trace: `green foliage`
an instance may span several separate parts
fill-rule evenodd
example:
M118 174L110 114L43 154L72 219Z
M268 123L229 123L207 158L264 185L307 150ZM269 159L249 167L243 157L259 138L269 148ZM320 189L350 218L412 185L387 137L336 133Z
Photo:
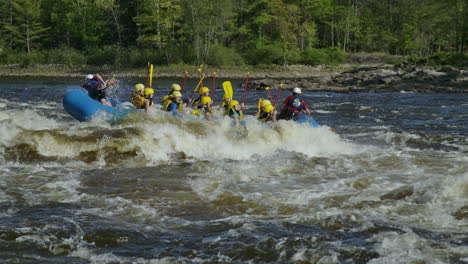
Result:
M330 65L336 65L344 62L346 53L338 48L330 48L322 49L308 48L303 51L302 57L302 63L313 66L325 64Z
M61 62L74 65L85 62L94 65L110 65L140 67L148 61L156 61L160 64L183 64L238 65L244 63L254 65L284 65L302 63L312 65L341 63L344 59L344 52L381 52L394 55L411 56L413 61L419 61L422 57L429 64L447 63L457 65L463 64L463 54L468 44L468 0L435 1L427 0L384 1L380 0L245 0L135 0L129 1L105 0L0 0L0 55L3 59L1 63L8 61L25 64ZM29 57L23 56L23 52L30 53Z
M25 52L19 52L11 49L7 49L0 53L0 61L4 64L17 64L22 66L26 66L38 64L42 63L44 61L44 57L41 51L33 51L29 54Z
M87 64L90 65L115 65L117 60L117 52L119 52L118 48L114 46L108 46L98 49L89 49L87 52Z
M264 45L261 44L256 47L246 52L245 59L250 65L269 64L281 64L283 59L283 50L281 46L272 44Z
M338 48L334 47L335 48L328 48L324 50L326 51L328 58L328 64L333 65L335 65L345 62L346 52Z
M221 45L213 45L212 47L211 45L206 62L207 64L213 66L229 66L244 65L244 63L243 59L234 49L225 47Z
M467 66L468 62L468 55L464 53L456 53L440 52L436 52L429 56L423 60L419 60L419 62L424 62L429 65L435 66L436 65L442 65L463 66Z
M53 49L49 50L45 50L42 52L44 57L41 63L51 64L55 64L78 65L86 65L86 59L84 56L83 52L73 48L64 47L64 48Z
M326 64L328 61L328 57L327 53L322 49L308 48L303 51L302 56L302 63L309 65L315 66L317 65Z

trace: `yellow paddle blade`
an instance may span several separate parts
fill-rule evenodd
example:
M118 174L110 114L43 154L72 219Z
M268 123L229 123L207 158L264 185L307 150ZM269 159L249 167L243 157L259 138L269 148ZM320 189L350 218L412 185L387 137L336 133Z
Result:
M234 96L234 92L232 90L232 85L230 81L225 81L224 83L223 81L223 86L224 92L228 97L232 99Z
M231 99L233 98L233 92L232 85L230 81L226 81L222 83L223 89L225 94Z
M257 117L258 117L260 113L261 107L263 100L264 99L259 99L258 103L257 112Z
M150 77L149 86L152 87L152 82L153 76L154 66L152 63L150 66Z

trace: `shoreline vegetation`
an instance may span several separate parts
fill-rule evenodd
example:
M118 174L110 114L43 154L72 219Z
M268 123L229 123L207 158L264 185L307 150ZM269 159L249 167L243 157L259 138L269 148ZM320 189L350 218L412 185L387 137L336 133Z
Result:
M243 79L250 71L249 89L277 88L282 83L286 90L296 85L308 90L345 92L388 91L439 92L465 92L468 78L462 68L440 66L468 67L468 23L464 23L468 13L468 2L463 0L445 1L421 0L392 1L370 0L287 0L251 0L247 1L227 0L160 0L156 1L138 0L128 1L60 0L15 0L0 2L0 76L80 77L91 72L97 72L108 76L145 78L147 61L154 64L157 78L182 78L185 71L189 72L189 79L198 79L198 67L209 77L214 71L220 79Z
M212 74L216 72L216 79L245 79L249 72L249 83L248 88L257 90L267 88L276 89L283 83L283 89L290 89L297 87L312 91L323 91L343 93L354 92L419 92L428 93L435 92L468 93L468 71L461 67L445 66L418 66L406 63L390 64L380 61L368 61L364 64L356 63L345 63L338 65L322 65L318 66L294 65L284 67L276 65L266 67L248 66L200 67L185 65L155 66L154 78L171 78L183 80L184 72L188 72L187 79L199 80L198 68L202 70L206 77L211 79ZM146 78L146 67L134 68L128 68L109 66L90 66L86 65L78 66L52 64L48 65L0 65L0 78L11 77L25 77L40 78L44 77L63 78L81 78L89 73L99 73L110 78Z
M211 77L214 72L218 78L244 79L249 72L250 79L275 78L285 79L300 78L311 78L321 74L349 70L355 68L359 65L342 64L344 65L330 66L322 65L318 66L298 65L284 66L273 65L269 67L243 66L202 67L183 65L175 65L165 66L155 65L155 78L182 78L185 72L188 73L187 77L191 79L199 79L198 69L202 70L206 78ZM33 65L25 66L16 64L10 65L0 65L0 77L81 77L90 73L98 73L122 78L126 77L135 78L146 78L147 70L145 66L138 68L131 68L108 66L106 65L102 66L84 65L76 66L56 64L42 65Z

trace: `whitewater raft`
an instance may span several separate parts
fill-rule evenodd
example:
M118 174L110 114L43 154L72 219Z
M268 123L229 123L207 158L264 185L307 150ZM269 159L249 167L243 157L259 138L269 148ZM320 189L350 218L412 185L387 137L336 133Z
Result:
M90 121L94 118L99 117L105 120L116 121L120 120L133 113L142 113L145 111L141 109L136 109L132 107L131 103L127 102L122 102L116 99L110 98L106 98L112 105L112 107L104 105L88 96L87 90L82 89L70 89L65 94L62 101L64 109L72 116L79 121L84 122ZM293 120L297 123L307 125L313 127L319 127L318 123L311 117L306 115L299 115ZM193 119L196 117L188 115L190 118L188 119ZM245 121L241 121L241 125L245 125ZM187 115L180 115L184 117Z
M297 123L311 126L312 127L319 127L319 124L311 117L307 115L303 114L299 115L293 120Z
M76 119L82 122L90 121L98 116L102 117L107 120L118 120L123 118L132 113L143 112L145 111L129 107L131 105L127 102L122 102L112 98L105 98L111 103L113 107L104 105L88 96L87 90L81 89L71 89L66 92L62 100L63 106L67 113L68 113Z

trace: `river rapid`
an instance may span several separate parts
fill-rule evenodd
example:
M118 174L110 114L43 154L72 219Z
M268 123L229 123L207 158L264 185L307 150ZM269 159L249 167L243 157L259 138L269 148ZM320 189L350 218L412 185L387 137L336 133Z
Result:
M156 109L111 124L100 119L81 124L63 110L61 99L65 91L80 84L78 79L53 79L1 78L0 83L0 263L327 263L468 263L468 98L466 94L439 93L435 94L404 93L350 93L304 92L304 96L321 128L304 127L291 122L281 121L269 128L261 125L251 117L247 117L247 138L233 133L228 118L210 122L179 119L163 115ZM108 93L121 99L128 99L136 81L120 79ZM265 91L247 91L246 113L253 115L258 99L266 96ZM174 80L156 80L156 97L158 101ZM234 80L235 99L242 99L241 80ZM215 102L219 103L223 92L218 88ZM190 90L196 85L194 80L187 83ZM284 91L280 97L281 102L290 92Z

